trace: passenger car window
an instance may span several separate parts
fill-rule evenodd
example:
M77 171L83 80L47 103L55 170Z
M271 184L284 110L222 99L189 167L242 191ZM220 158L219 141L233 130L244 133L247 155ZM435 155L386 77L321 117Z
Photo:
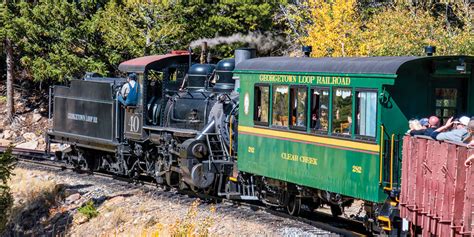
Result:
M273 86L273 102L272 107L273 111L272 116L272 125L281 126L288 126L288 107L289 109L288 102L288 86L280 85L275 85L277 86Z
M350 135L352 128L352 90L349 88L333 88L333 97L332 126L333 134L341 134Z
M356 134L359 135L366 136L375 137L376 133L376 123L377 119L376 115L377 109L377 92L364 91L356 92L356 102L357 110L356 121L357 119L356 128Z
M328 129L329 113L328 114L329 102L329 90L326 88L312 88L311 91L311 119L310 127L312 131L316 131L320 132L327 133Z
M255 88L254 115L254 121L256 124L263 125L268 125L269 105L269 86L266 86L262 85L260 86L256 86Z
M307 99L307 89L308 88L299 86L300 87L291 87L290 93L291 103L290 102L291 110L291 126L295 128L296 129L305 130L307 125L307 121L306 117L307 117L306 111Z

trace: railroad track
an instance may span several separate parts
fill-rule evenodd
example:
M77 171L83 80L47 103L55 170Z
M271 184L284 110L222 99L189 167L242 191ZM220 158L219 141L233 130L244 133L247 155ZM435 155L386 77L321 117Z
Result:
M369 236L372 234L365 230L365 228L361 222L356 221L340 217L334 217L329 214L321 212L316 212L302 211L301 216L293 216L277 209L270 208L260 203L256 203L234 200L228 200L223 198L205 194L198 194L194 192L185 190L176 190L177 194L192 196L209 201L224 202L239 206L247 207L253 210L259 210L267 212L274 215L304 223L323 230L336 234L344 236ZM17 148L13 148L12 154L18 158L19 162L33 164L47 167L59 170L73 170L80 173L86 173L103 178L118 180L130 183L134 183L145 186L156 188L157 184L150 181L131 179L107 173L95 172L89 172L71 167L62 162L54 160L54 156L43 151ZM0 154L4 153L8 148L0 145Z

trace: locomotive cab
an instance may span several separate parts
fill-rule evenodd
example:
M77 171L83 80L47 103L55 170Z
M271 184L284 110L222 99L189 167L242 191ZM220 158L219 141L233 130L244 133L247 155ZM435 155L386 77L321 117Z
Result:
M148 56L137 58L124 62L119 65L119 69L125 73L137 73L137 83L139 83L139 98L136 106L125 109L122 122L124 138L127 139L141 140L146 139L148 135L144 129L147 126L156 126L161 125L163 118L163 114L166 103L167 96L171 95L173 91L178 89L182 82L189 66L188 59L189 55L187 51L172 51L171 53L164 55Z

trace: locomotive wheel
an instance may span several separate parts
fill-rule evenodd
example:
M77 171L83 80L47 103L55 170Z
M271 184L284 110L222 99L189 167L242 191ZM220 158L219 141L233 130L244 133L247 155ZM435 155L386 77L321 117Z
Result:
M287 210L288 214L292 215L293 216L298 216L300 212L301 208L301 198L297 197L295 196L297 195L290 195L289 198L287 206Z

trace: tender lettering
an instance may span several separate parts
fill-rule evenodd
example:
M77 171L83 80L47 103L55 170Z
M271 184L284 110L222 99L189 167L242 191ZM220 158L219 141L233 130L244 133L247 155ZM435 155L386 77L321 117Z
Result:
M68 113L67 116L68 119L79 121L83 121L93 123L98 123L98 118L95 116L84 115L82 114Z

